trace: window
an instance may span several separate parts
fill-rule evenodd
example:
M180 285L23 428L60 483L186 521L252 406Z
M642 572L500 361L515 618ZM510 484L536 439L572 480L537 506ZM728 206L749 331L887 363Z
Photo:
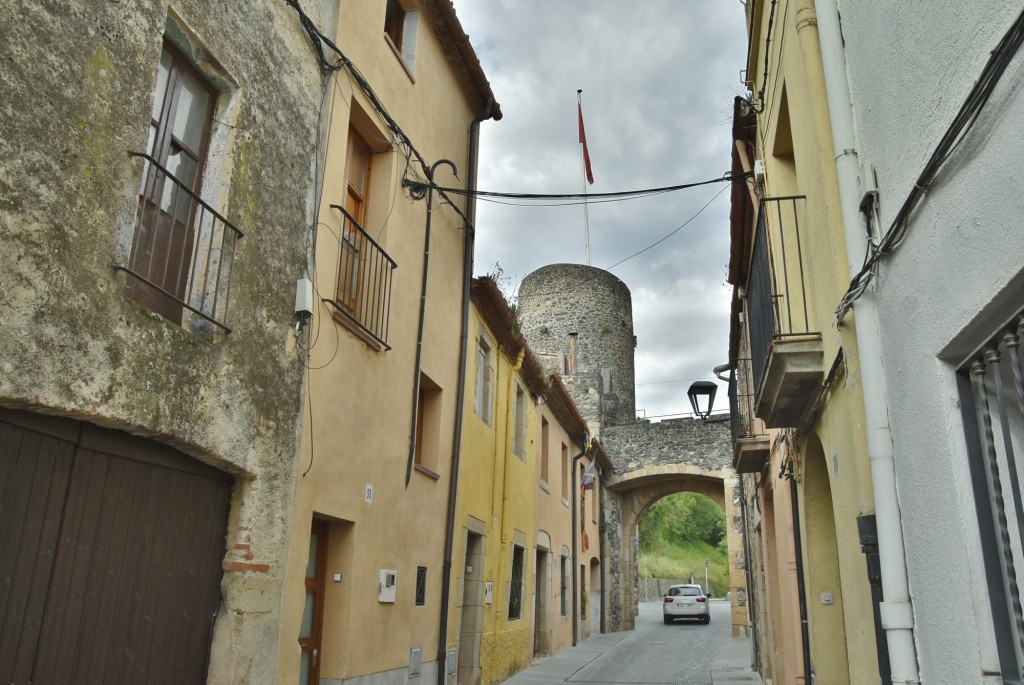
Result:
M512 449L513 453L521 459L525 461L525 451L526 429L527 410L526 393L522 386L516 383L515 388L514 421L514 431Z
M545 482L549 482L549 424L547 420L542 417L541 422L541 480Z
M492 347L482 334L478 340L476 359L474 398L474 412L489 426L491 422L491 397L492 375L491 365L492 355Z
M513 545L512 569L509 594L508 615L508 620L520 619L522 610L522 600L524 593L524 565L525 553L524 548L518 545Z
M1024 311L1020 311L958 369L957 378L973 489L997 648L1003 673L1020 673L1024 666L1018 649L1024 637L1024 621L1021 616L1021 593L1018 576L1024 563L1024 552L1016 532L1024 526L1019 507L1012 504L1021 501L1022 494L1018 474L1024 431L1024 397L1021 393L1020 379L1024 370L1018 349L1024 330Z
M561 495L563 500L568 500L569 494L569 482L570 478L569 473L569 457L568 448L563 442L561 445Z
M417 569L415 599L415 603L417 606L421 606L425 605L425 593L427 569L426 567L419 566Z
M375 150L360 129L370 129L368 117L353 103L352 120L361 126L351 125L348 133L345 176L344 205L331 205L342 213L342 223L339 233L339 260L337 289L334 303L343 324L352 324L356 333L370 336L368 341L390 349L387 343L392 277L396 264L376 240L364 230L369 216L370 192Z
M569 561L567 548L563 547L560 563L560 612L561 616L567 616L569 609L569 591L568 587L569 583Z
M415 462L420 472L426 471L431 476L437 476L438 447L440 431L441 388L425 374L420 373L419 397L417 411Z
M145 160L131 250L127 267L119 264L118 269L127 273L126 295L180 326L185 309L225 329L227 285L236 241L242 234L201 199L199 194L217 94L199 71L171 44L165 42L160 59L146 152L132 154Z
M418 23L418 11L414 9L406 9L400 0L387 0L384 31L385 36L411 77L415 70L416 43Z

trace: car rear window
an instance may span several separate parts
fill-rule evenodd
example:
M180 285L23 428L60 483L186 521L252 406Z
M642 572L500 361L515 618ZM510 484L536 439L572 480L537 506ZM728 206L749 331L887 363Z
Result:
M668 596L700 596L702 593L701 589L696 587L674 587L669 589Z

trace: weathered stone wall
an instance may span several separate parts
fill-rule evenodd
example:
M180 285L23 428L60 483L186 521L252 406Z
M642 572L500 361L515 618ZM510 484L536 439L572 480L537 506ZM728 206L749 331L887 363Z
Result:
M224 606L216 623L210 682L269 682L274 672L281 577L294 482L302 367L291 336L295 282L305 271L305 237L315 191L312 174L321 81L316 61L293 9L278 0L232 3L139 1L61 0L45 3L5 3L0 12L4 40L0 40L0 234L0 338L5 342L0 368L1 405L73 417L155 438L236 475L223 584ZM111 267L128 262L143 166L128 151L145 152L158 66L166 31L219 90L202 196L245 234L234 257L227 322L234 331L229 335L177 326L126 298L124 275ZM329 3L303 2L318 25L330 30L334 22Z
M577 333L577 372L563 374L584 418L600 427L633 423L635 419L634 352L635 348L631 296L627 285L605 270L578 264L554 264L536 270L524 279L518 291L519 318L522 330L532 349L545 363L558 365L557 371L563 371L559 361L568 357L570 349L570 333Z
M730 427L729 423L705 422L691 418L682 418L647 424L642 423L605 429L602 435L602 443L615 463L614 475L620 477L638 469L683 463L710 471L715 471L732 466L732 451Z

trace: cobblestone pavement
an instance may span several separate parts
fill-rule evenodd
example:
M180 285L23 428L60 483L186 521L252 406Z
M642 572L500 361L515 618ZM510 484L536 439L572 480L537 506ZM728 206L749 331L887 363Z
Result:
M529 668L505 682L509 685L555 685L561 683L585 683L599 685L761 685L759 675L749 670L751 644L749 638L732 638L728 603L721 601L712 601L712 623L679 622L669 625L663 625L660 602L641 602L635 630L594 636L554 656L538 660Z

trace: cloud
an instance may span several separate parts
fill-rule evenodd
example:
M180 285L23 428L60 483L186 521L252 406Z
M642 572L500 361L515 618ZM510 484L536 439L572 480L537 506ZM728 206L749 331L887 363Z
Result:
M730 168L731 100L742 88L738 77L746 51L743 5L715 0L667 0L564 2L533 0L454 0L458 15L476 50L505 116L500 122L486 122L481 133L479 188L486 190L534 193L578 193L583 188L577 131L576 92L580 88L595 182L587 191L595 193L665 186L721 177ZM716 184L637 200L587 203L592 264L605 269L664 238L663 242L611 270L632 289L637 348L637 382L710 377L712 367L726 360L729 291L723 285L728 252L728 189L702 209L725 186ZM583 206L533 207L479 202L476 273L486 273L497 261L515 284L533 270L555 262L586 263ZM653 416L687 410L686 383L637 386L637 406Z

